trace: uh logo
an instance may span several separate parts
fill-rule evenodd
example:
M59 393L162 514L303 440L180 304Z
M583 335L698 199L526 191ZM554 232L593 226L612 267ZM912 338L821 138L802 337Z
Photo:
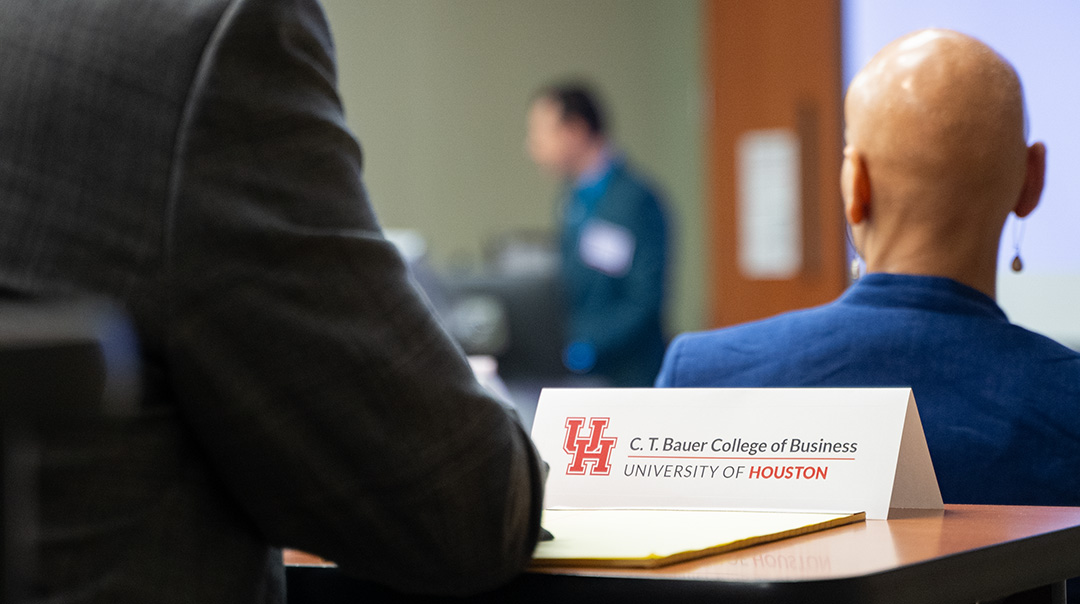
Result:
M566 470L566 475L585 475L587 466L589 475L609 475L611 470L610 458L617 441L617 437L605 437L604 432L610 421L610 417L595 417L591 418L577 417L567 417L566 422L566 434L563 450L573 457ZM589 426L588 433L583 436L582 429L587 422Z

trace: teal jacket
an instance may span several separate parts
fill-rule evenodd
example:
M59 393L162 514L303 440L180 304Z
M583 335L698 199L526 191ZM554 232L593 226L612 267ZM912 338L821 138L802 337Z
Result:
M564 357L571 369L604 377L615 386L650 386L659 369L665 348L663 321L668 259L668 227L664 209L654 189L617 159L597 182L571 190L563 215L561 243L561 274L568 302L567 347Z

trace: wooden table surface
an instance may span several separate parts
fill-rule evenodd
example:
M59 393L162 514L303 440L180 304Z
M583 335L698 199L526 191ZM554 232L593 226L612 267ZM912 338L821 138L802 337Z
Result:
M794 598L806 601L821 597L833 602L968 602L991 599L1054 584L1080 574L1080 508L948 505L944 514L882 521L872 520L661 568L648 570L556 567L529 570L500 594L509 601L591 601L616 595L624 602L676 598L680 601L713 601L718 597L730 597L749 602L784 602ZM294 567L326 563L296 552L286 552L286 563Z

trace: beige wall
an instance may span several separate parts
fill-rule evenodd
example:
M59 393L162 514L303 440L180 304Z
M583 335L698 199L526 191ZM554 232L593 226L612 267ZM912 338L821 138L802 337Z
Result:
M478 264L483 243L500 232L523 229L553 230L559 185L533 167L523 150L524 120L530 95L539 85L566 75L581 75L595 82L608 101L616 143L665 190L675 218L676 242L670 325L676 331L701 328L704 311L704 263L702 133L701 23L699 0L324 0L338 48L340 86L348 118L365 151L365 181L384 227L417 229L426 237L434 263L445 268Z

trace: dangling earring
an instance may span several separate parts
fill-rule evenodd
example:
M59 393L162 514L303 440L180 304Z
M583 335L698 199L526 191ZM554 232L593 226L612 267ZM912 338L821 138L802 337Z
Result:
M853 259L850 266L850 275L852 281L856 281L860 279L861 275L861 263L860 259L857 254Z
M1020 273L1023 269L1023 263L1020 254L1020 247L1024 232L1025 221L1018 217L1013 220L1013 233L1014 257L1011 264L1011 268L1014 273Z

